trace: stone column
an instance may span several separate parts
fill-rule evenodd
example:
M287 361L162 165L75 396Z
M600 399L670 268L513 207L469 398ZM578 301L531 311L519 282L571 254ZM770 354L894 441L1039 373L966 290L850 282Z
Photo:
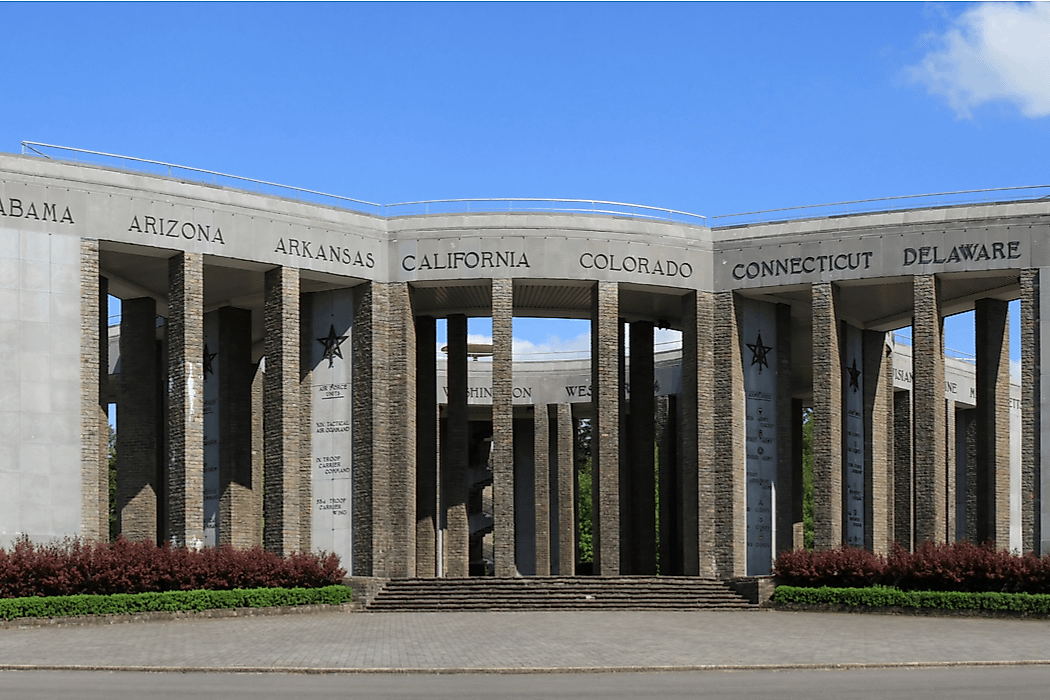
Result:
M251 362L251 311L224 306L216 311L219 318L219 343L218 352L220 413L221 417L219 441L220 448L219 475L220 492L219 509L219 545L228 544L238 549L246 549L260 544L261 512L257 511L254 491L262 486L253 480L251 446L252 435L251 414L251 388L254 371Z
M912 438L912 410L911 391L896 391L893 395L893 435L894 443L893 462L894 466L893 487L893 495L894 541L901 545L906 551L912 551L914 544L914 517L913 500L914 484Z
M100 478L103 464L100 449L104 434L108 438L108 429L104 432L101 418L102 372L108 372L108 366L104 366L102 348L109 339L99 331L103 326L100 316L100 298L102 290L99 273L99 249L97 240L81 239L80 262L80 301L81 339L80 358L81 456L81 534L86 541L108 540L108 521L101 518L103 498L103 483ZM108 503L108 472L105 491Z
M894 538L894 448L893 414L894 406L892 353L886 344L885 333L865 329L863 333L863 351L865 434L864 438L866 507L865 520L865 547L877 554L885 555L891 551Z
M804 545L804 491L803 454L804 404L802 399L791 399L791 422L792 443L794 447L792 458L792 501L791 505L792 521L792 545L794 549L802 549Z
M815 526L814 545L817 550L832 549L843 544L842 476L843 468L843 444L842 427L843 415L840 323L836 312L836 295L832 282L812 285L813 348L813 389L814 421L813 444L814 522Z
M711 575L724 578L745 575L747 554L746 527L746 489L745 402L740 331L742 323L734 293L728 291L714 294L713 335L713 425L718 427L714 432L714 459L709 469L698 459L700 542L700 575L709 575L704 568L709 556L713 559L714 569ZM705 538L708 521L714 525L711 545ZM686 551L686 574L690 564ZM688 446L687 437L683 436L683 447ZM704 441L698 436L698 450ZM707 517L708 502L711 516ZM703 421L703 413L697 418ZM709 492L713 498L705 497Z
M732 343L732 348L721 347L723 354L718 356L718 370L732 371L733 358L739 357L739 339L731 296L722 301L730 307L720 309L721 314L732 313L732 331L716 325L714 294L697 291L684 296L682 367L682 391L678 413L678 452L680 483L678 519L680 523L680 570L683 575L714 577L718 575L720 563L718 555L719 515L715 505L724 505L715 496L722 482L720 457L730 455L734 448L726 442L716 443L715 416L743 418L735 401L743 396L725 396L722 392L742 392L742 378L737 361L736 375L723 376L718 382L715 349L718 342Z
M625 529L629 543L628 569L623 574L656 576L656 564L655 438L654 359L654 325L647 321L630 323L630 414L628 424L626 483L624 490L630 505L631 520Z
M469 435L469 421L467 407L468 386L467 377L467 319L466 315L454 314L447 318L447 336L448 350L447 369L448 399L446 460L442 465L441 477L442 485L442 507L444 511L445 531L443 535L443 571L445 578L467 577L469 573L469 528L467 511L468 489Z
M264 383L264 547L283 557L300 550L300 513L301 505L300 477L302 454L300 368L300 281L298 268L280 267L265 272L264 331L265 374Z
M557 574L561 576L575 576L575 543L576 531L575 510L576 498L574 458L574 429L570 404L557 404L555 408L555 437L557 461L556 467L558 498L558 543Z
M1022 419L1021 471L1021 522L1022 552L1041 555L1047 552L1042 546L1042 505L1041 490L1042 462L1041 441L1042 433L1041 400L1044 389L1041 374L1041 351L1042 329L1040 313L1041 290L1039 269L1025 269L1020 274L1021 377L1022 395L1021 411Z
M680 465L677 456L677 398L673 394L656 397L656 438L659 463L659 559L661 576L681 574L681 500Z
M416 375L417 379L416 420L417 437L416 454L416 575L420 577L436 577L437 489L438 457L437 448L438 406L436 360L436 320L430 316L420 316L415 318L416 338Z
M354 446L353 505L354 575L385 577L412 577L415 572L415 544L416 506L415 479L416 434L415 429L415 335L407 283L373 283L359 286L356 296L352 338L353 366L353 416Z
M1009 425L1010 358L1009 341L1008 302L994 299L979 299L975 304L976 385L977 393L977 461L976 465L977 509L977 542L995 541L1000 549L1009 549L1010 430Z
M180 253L169 259L169 314L167 328L168 354L168 382L169 516L171 537L177 545L196 546L204 540L203 488L203 256L192 253Z
M494 526L493 531L493 551L495 575L502 577L514 576L517 572L515 553L513 404L513 368L512 345L513 310L513 281L509 279L493 279L491 289L493 346L492 373L492 395L493 441L492 445Z
M925 542L942 543L946 541L946 471L943 326L940 312L939 285L935 275L913 276L914 302L913 335L913 391L914 516L915 526L914 537L916 545Z
M549 576L551 572L550 501L550 440L548 406L544 404L533 405L534 423L534 492L535 514L535 575L540 576Z
M794 490L795 454L801 454L801 442L794 442L794 422L792 416L792 364L791 343L792 333L791 306L779 303L776 308L776 324L777 332L776 351L777 373L777 457L775 500L775 521L773 525L775 536L774 558L781 552L791 551L794 546Z
M158 402L157 322L156 303L152 297L123 300L121 305L120 344L121 369L117 416L117 506L118 530L126 539L134 541L150 540L157 543L157 487L159 457Z
M263 547L263 498L264 470L264 449L265 445L263 431L264 409L264 386L265 382L264 361L252 364L251 371L251 479L252 486L249 509L254 519L251 525L252 547Z
M377 431L389 445L388 479L385 483L390 492L386 498L389 508L389 517L384 535L386 556L379 575L399 578L415 576L416 476L416 348L415 328L408 283L388 283L389 312L384 329L390 340L381 376L385 378L389 395L388 411L384 416L385 432Z
M619 283L599 281L595 286L592 295L591 341L592 403L594 414L592 421L592 496L594 573L603 576L615 576L620 574L619 454L621 389L619 379Z

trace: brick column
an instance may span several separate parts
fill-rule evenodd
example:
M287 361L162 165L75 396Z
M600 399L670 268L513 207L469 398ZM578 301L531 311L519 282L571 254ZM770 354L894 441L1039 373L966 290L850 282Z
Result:
M416 449L416 575L422 577L433 577L437 575L436 560L437 504L437 475L438 459L437 448L438 406L436 360L436 320L429 316L420 316L415 319L416 337L416 374L417 380L416 419L417 440Z
M534 423L534 492L535 514L535 575L540 576L549 576L551 572L551 561L550 466L550 439L548 405L544 404L533 405Z
M121 366L117 416L117 504L118 530L126 539L134 541L149 540L157 542L158 466L160 457L158 419L159 414L156 303L152 297L123 300L121 305L120 344Z
M264 331L265 372L264 387L264 547L282 557L300 549L300 486L302 447L300 404L300 287L299 270L281 266L265 273Z
M313 435L314 431L313 416L313 364L311 360L311 344L316 343L316 336L313 332L314 304L314 295L309 293L299 295L299 342L298 381L299 391L298 410L300 442L297 483L298 487L298 522L299 542L297 547L298 551L313 551L313 512L314 508L313 489Z
M1022 421L1021 469L1021 526L1022 552L1040 555L1046 553L1041 545L1042 518L1041 479L1042 474L1041 437L1042 433L1041 404L1042 387L1041 368L1041 339L1042 331L1040 311L1041 290L1039 269L1025 269L1020 274L1021 379L1022 393L1021 413Z
M745 402L740 331L742 324L733 291L714 294L713 336L713 409L714 459L708 468L698 459L698 476L700 507L700 575L712 575L724 578L745 575L747 554L746 541L746 493ZM714 524L712 543L706 540L708 521ZM710 574L704 569L709 557L713 559L714 569ZM688 575L690 562L687 551L685 563ZM683 435L683 450L688 446L687 437ZM698 437L698 450L704 441ZM698 420L703 420L703 414L698 412ZM710 519L706 515L710 507Z
M893 531L894 541L901 545L906 551L913 551L914 511L913 502L914 484L912 438L912 410L911 391L895 391L893 395L893 438L894 442L893 463L894 467L893 484Z
M492 445L494 526L493 531L493 552L495 575L504 577L517 575L515 552L513 408L513 368L512 345L513 311L513 281L509 279L493 279L491 292L493 347L492 370L492 397L493 441Z
M655 448L654 351L654 325L647 321L630 323L630 413L628 423L626 483L623 488L630 504L629 511L631 519L624 528L630 545L627 570L621 573L632 575L656 575L656 553Z
M731 330L715 336L725 330L716 325L714 294L696 291L684 296L684 313L682 361L682 391L678 413L679 508L677 518L681 534L679 570L684 575L712 577L718 575L717 541L719 516L716 510L716 492L719 487L721 468L720 457L726 455L727 444L720 443L716 454L716 432L712 418L719 409L722 415L733 415L735 398L742 402L742 376L737 367L737 374L723 378L725 383L716 382L715 348L718 341L731 342L739 351L739 336L734 315ZM732 349L722 348L718 367L728 371L732 360ZM741 392L741 397L727 397L721 392ZM743 431L741 406L736 406L737 415ZM729 303L732 313L732 297L722 303ZM731 384L734 376L740 381L735 385Z
M945 525L945 542L950 543L955 541L957 511L955 502L957 485L956 480L956 442L957 438L956 431L957 420L956 401L946 398L945 403Z
M677 456L677 396L673 395L656 396L656 437L659 465L659 562L661 575L670 575L681 574L681 492L680 465Z
M374 437L378 418L377 405L386 395L377 392L377 383L383 379L375 353L386 351L380 316L385 312L385 296L377 283L366 283L356 289L351 339L352 362L353 440L352 510L353 564L350 574L356 576L374 576L373 536L378 509L374 493L373 475L385 471L377 466L377 459L385 459L385 455L378 455Z
M219 317L219 345L218 349L220 422L219 448L220 452L219 472L220 492L219 515L219 544L228 544L238 549L246 549L260 544L261 513L256 508L255 490L261 490L261 484L253 480L251 444L252 437L251 394L254 369L251 363L251 311L224 306L216 311Z
M1009 423L1010 360L1009 341L1008 302L994 299L979 299L975 304L976 385L977 389L977 461L976 465L977 509L977 542L994 541L1000 549L1009 549L1010 428Z
M101 404L102 387L100 380L103 370L102 348L109 338L101 334L100 303L99 249L97 240L81 239L80 264L80 286L81 290L80 309L81 329L80 370L81 442L81 535L85 540L96 541L108 539L108 521L100 518L103 499L102 483L100 477L102 466L100 445L104 434L108 440L108 432L102 433ZM108 495L108 473L106 485Z
M170 534L176 544L187 546L203 541L203 267L203 256L195 253L180 253L169 259L169 313L167 326L168 356L168 411L169 489L168 493Z
M557 574L561 576L575 576L575 543L576 529L575 512L576 498L574 456L574 429L570 404L556 404L555 409L555 447L558 500L558 541Z
M619 291L617 283L600 281L595 285L592 295L591 341L592 403L594 414L592 421L592 496L594 573L604 576L615 576L620 574L619 456L621 388L619 378Z
M957 435L964 456L963 467L957 476L957 500L959 501L957 522L958 538L974 543L978 541L976 524L977 520L977 491L976 487L977 435L976 409L969 409L961 412L960 425Z
M835 548L843 544L842 480L843 476L843 442L842 427L843 415L840 323L836 312L836 295L832 282L812 285L813 346L813 387L814 425L813 444L814 522L815 526L814 545L818 550Z
M110 395L109 386L109 362L108 351L109 347L108 326L108 279L102 276L98 276L98 297L97 316L99 333L98 338L98 409L97 414L98 426L98 465L97 478L99 498L98 504L100 540L109 541L110 502L109 497L109 434L108 407Z
M467 317L457 314L448 316L447 325L448 358L446 370L448 389L447 442L441 473L442 491L441 497L444 514L445 530L443 534L443 572L445 577L467 577L469 573L469 528L467 510L468 491L469 433L469 419L467 409Z
M940 312L939 285L935 275L921 275L913 277L914 301L913 336L913 391L914 518L915 524L914 538L916 543L929 542L941 543L946 541L946 472L943 326Z
M886 344L885 333L865 329L863 333L864 378L865 448L865 489L867 494L865 520L865 547L877 554L885 555L891 551L894 538L894 492L893 369L892 354Z

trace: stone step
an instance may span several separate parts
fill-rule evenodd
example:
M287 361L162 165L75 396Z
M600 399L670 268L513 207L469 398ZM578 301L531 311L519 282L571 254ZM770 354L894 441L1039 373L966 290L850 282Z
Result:
M688 610L725 608L742 609L755 607L720 580L683 577L634 577L612 578L580 577L538 577L504 578L479 577L458 579L403 579L389 581L365 609L373 611L533 610L598 610L605 609L630 610Z

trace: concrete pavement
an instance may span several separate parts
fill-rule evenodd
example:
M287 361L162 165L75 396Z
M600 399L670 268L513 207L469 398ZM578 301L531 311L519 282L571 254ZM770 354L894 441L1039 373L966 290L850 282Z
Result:
M61 628L41 627L0 629L0 669L97 669L126 670L330 672L540 672L803 668L966 665L1050 664L1050 621L757 611L642 612L399 613L321 612L308 614L216 619L198 618Z

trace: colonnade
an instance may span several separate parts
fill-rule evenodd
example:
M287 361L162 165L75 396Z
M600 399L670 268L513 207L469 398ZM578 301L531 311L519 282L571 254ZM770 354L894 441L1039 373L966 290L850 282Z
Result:
M654 318L624 320L617 282L596 281L591 294L591 394L583 412L591 423L594 573L602 576L656 574L675 574L729 577L768 572L770 558L801 543L801 408L813 406L815 543L818 550L848 544L886 553L894 543L950 542L962 532L976 541L1009 542L1009 329L1006 300L975 298L976 408L960 425L974 436L962 498L952 464L960 442L943 393L945 371L941 287L936 275L913 276L913 387L910 395L894 394L892 361L884 332L861 328L842 317L836 283L812 283L806 310L812 322L812 385L799 387L792 356L800 347L791 304L729 292L688 291L681 296L681 388L672 396L654 397ZM345 512L348 555L354 575L455 577L470 575L471 444L467 378L467 313L415 312L410 284L365 282L342 291L348 320L331 328L339 361L349 359L353 378L341 389L327 379L322 390L351 407L346 445L318 455L318 381L337 359L310 324L313 294L302 294L298 269L280 266L265 272L264 363L254 364L250 344L251 312L228 306L204 313L203 256L183 252L171 257L163 342L157 337L157 301L147 297L123 300L121 328L121 387L118 397L118 507L121 531L131 539L169 539L178 544L262 545L280 554L318 548L316 519L319 507ZM575 574L575 476L573 408L567 403L532 405L532 529L535 575ZM468 311L492 316L492 556L495 576L515 576L523 569L517 525L514 377L512 346L515 283L510 279L492 279L489 308ZM1042 301L1038 270L1019 272L1022 338L1022 538L1024 551L1040 551L1041 524L1039 309ZM440 396L434 350L438 316L448 319L447 400ZM320 469L346 475L348 504L317 492ZM215 347L205 339L211 313L219 330ZM212 440L221 447L216 460L206 454ZM320 342L326 363L310 358Z

